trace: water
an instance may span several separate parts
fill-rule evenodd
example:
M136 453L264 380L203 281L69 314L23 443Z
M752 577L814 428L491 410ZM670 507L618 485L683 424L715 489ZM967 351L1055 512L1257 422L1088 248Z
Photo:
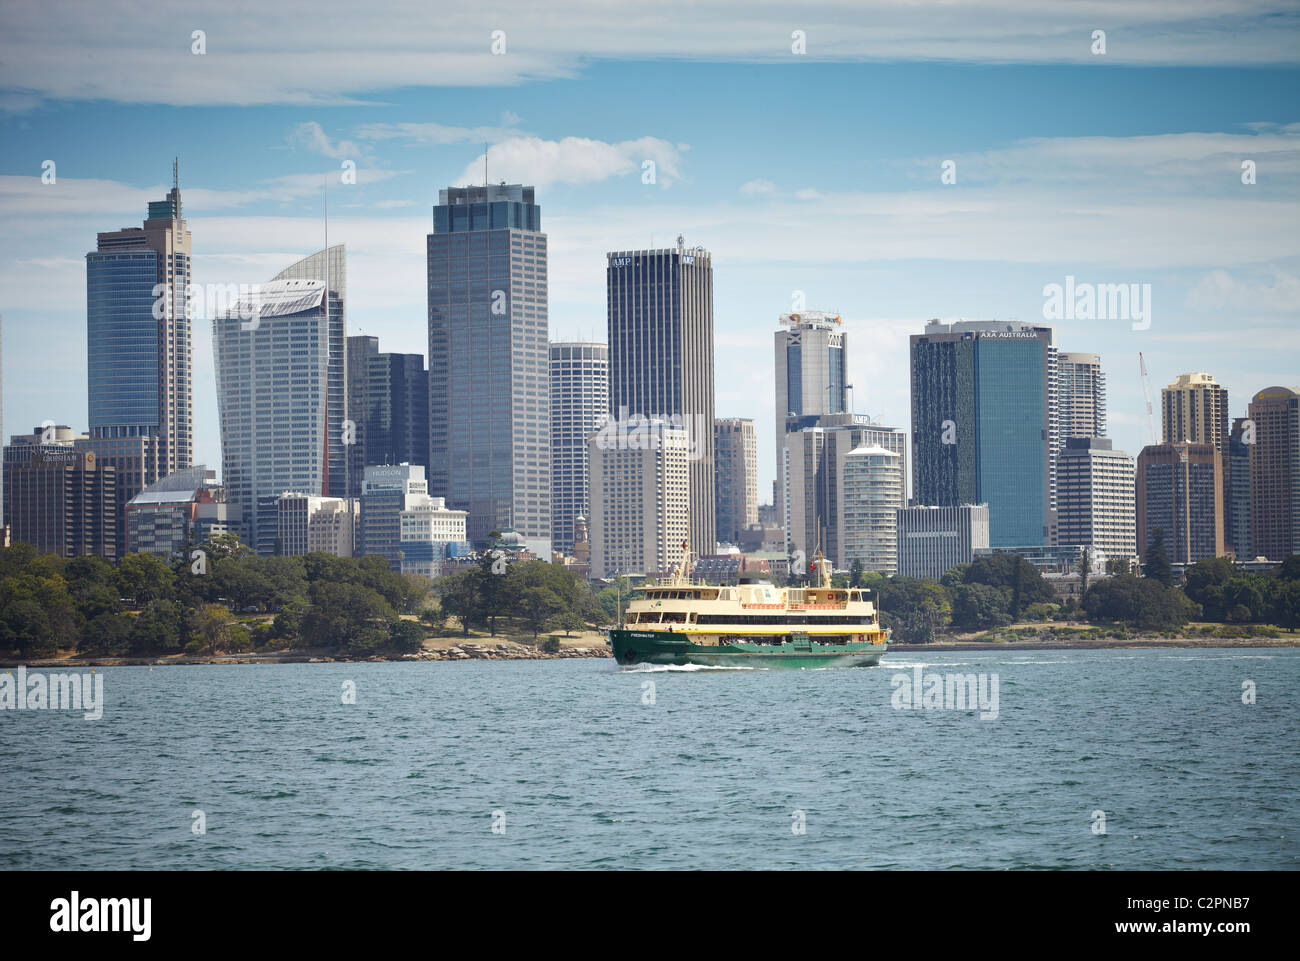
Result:
M1300 866L1300 650L1236 650L890 653L878 668L822 671L618 670L610 660L103 668L107 708L97 723L67 711L0 711L0 868L1295 868ZM893 709L891 677L920 663L927 672L997 673L1000 717L982 721L971 711ZM1258 687L1258 704L1242 705L1242 681ZM356 704L340 703L346 680L356 683ZM193 811L204 811L206 835L192 833ZM1092 831L1095 810L1105 811L1106 834ZM793 833L794 811L804 811L806 834ZM494 811L504 812L505 834L493 834ZM652 680L655 704L642 703Z

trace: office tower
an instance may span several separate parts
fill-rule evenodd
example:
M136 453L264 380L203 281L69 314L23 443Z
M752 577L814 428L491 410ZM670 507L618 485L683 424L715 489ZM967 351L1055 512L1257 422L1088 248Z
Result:
M52 553L66 558L97 555L114 561L117 557L115 532L118 515L115 469L109 465L99 465L94 453L73 448L73 433L64 426L44 431L37 427L31 435L16 435L4 449L4 524L10 528L12 543L29 543L43 553Z
M224 490L216 483L216 472L203 465L196 466L175 472L147 487L129 501L125 509L127 550L132 553L148 553L169 561L182 556L189 562L189 551L217 534L238 533L240 517L231 514L231 507L224 500Z
M1224 554L1223 478L1222 461L1218 451L1210 444L1181 442L1146 446L1138 457L1136 474L1137 547L1139 557L1145 560L1147 548L1157 530L1163 530L1164 544L1171 562L1187 564Z
M861 469L848 462L850 455L862 448L879 448L896 455L895 478L887 483L885 502L892 511L906 506L906 435L895 428L872 423L866 415L836 414L820 416L815 425L784 435L785 483L782 493L787 553L801 551L811 559L819 549L836 567L847 568L851 563L848 525L851 520L860 530L864 517L851 513L865 509L863 502L848 499L850 493L859 500L864 492L859 484L851 492L846 485L846 474ZM855 545L861 543L861 533L855 533ZM894 534L884 535L892 542Z
M1063 352L1058 354L1058 457L1069 437L1106 437L1106 403L1105 376L1101 367L1100 356L1096 354Z
M469 511L469 538L484 545L492 531L517 530L537 557L550 558L551 504L548 357L547 244L532 186L502 185L443 189L434 211L433 232L427 237L430 423L429 490L454 508Z
M193 454L192 342L190 301L191 236L182 215L181 192L175 182L164 201L150 202L143 226L98 233L97 249L87 254L87 343L89 434L92 438L144 436L157 438L154 462L146 465L145 484L191 465Z
M599 578L630 574L652 575L669 571L682 563L689 545L692 497L689 453L694 439L669 421L608 422L588 443L591 484L590 552L592 575Z
M1161 390L1163 442L1168 443L1190 442L1196 444L1209 444L1222 453L1226 451L1229 432L1228 397L1226 388L1217 384L1213 375L1206 373L1186 373L1178 376L1175 381Z
M608 337L610 364L610 416L617 419L640 416L668 421L686 430L690 452L690 551L701 556L715 552L713 301L711 254L701 247L685 248L680 236L677 248L607 253Z
M1300 390L1276 386L1257 391L1248 406L1248 419L1254 423L1255 440L1249 451L1251 523L1251 550L1253 555L1279 561L1300 551Z
M1057 359L1052 327L989 321L928 322L924 334L910 336L913 443L913 501L934 507L987 502L990 516L990 539L992 547L1043 545L1049 542L1058 429L1056 413Z
M304 278L276 279L262 286L253 300L241 300L231 312L213 319L213 340L225 487L229 503L241 512L246 542L263 555L275 554L278 537L278 497L287 490L317 496L335 496L348 488L343 426L345 403L343 302L333 285L334 267L342 261L342 248L331 248L329 294L323 280ZM325 264L324 251L285 271L309 271Z
M1107 557L1133 557L1136 551L1135 467L1132 458L1124 452L1113 449L1111 440L1106 438L1073 436L1067 439L1057 462L1057 545L1086 546Z
M863 445L846 453L843 458L840 493L841 563L848 568L858 562L865 570L893 574L897 568L897 514L906 502L903 455L876 445Z
M350 496L359 497L365 466L409 463L428 467L428 377L423 356L416 354L379 352L377 338L368 336L347 337L347 393L348 417L353 429L353 442L348 451Z
M952 567L973 561L976 550L989 550L989 519L987 505L967 505L952 507L915 506L900 509L897 513L898 573L903 576L928 578L937 581Z
M444 498L429 496L423 467L409 464L380 466L368 466L365 471L361 503L361 554L385 556L393 571L435 577L440 575L445 557L466 542L466 512L448 508Z
M1256 556L1252 548L1251 533L1251 489L1250 452L1255 440L1254 427L1245 417L1234 418L1229 438L1227 482L1229 486L1226 537L1230 548L1238 560L1251 560Z
M839 315L818 311L805 311L779 316L780 329L774 332L775 355L777 487L781 485L781 455L785 434L812 424L812 420L821 415L847 412L847 337Z
M321 552L340 557L353 557L357 551L360 523L360 503L358 499L323 497L285 491L277 500L278 535L283 556L292 556Z
M717 541L738 545L744 530L758 522L757 488L757 442L753 419L743 418L725 418L715 420L715 460Z
M550 343L549 393L550 400L552 549L565 556L574 555L577 520L587 517L590 509L589 494L590 478L587 445L588 438L596 432L608 416L608 346L598 343Z
M0 455L0 547L8 546L5 537L5 520L3 492L4 491L3 474L4 470L3 457ZM4 437L3 425L3 317L0 313L0 438Z

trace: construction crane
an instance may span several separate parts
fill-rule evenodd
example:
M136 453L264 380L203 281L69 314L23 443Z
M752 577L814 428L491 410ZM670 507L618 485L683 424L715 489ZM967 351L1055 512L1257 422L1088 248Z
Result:
M1149 431L1152 445L1159 444L1159 439L1156 433L1149 383L1149 377L1142 352L1139 352L1139 359L1142 384L1145 400Z

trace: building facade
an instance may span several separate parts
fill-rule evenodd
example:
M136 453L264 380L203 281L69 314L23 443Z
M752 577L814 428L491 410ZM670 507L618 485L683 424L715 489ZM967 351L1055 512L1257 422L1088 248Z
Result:
M574 556L576 526L579 517L585 518L590 510L589 494L590 480L588 441L609 416L609 376L608 348L605 344L586 342L559 342L550 344L549 392L550 396L552 549L564 556Z
M1109 557L1133 557L1136 552L1136 514L1135 467L1133 459L1122 451L1114 450L1108 438L1074 436L1067 439L1057 464L1057 544L1087 546Z
M1238 560L1253 560L1255 556L1251 533L1251 486L1250 453L1255 441L1254 426L1246 417L1234 418L1229 438L1227 483L1229 488L1228 495L1227 525L1225 535L1228 541L1228 546Z
M1249 452L1251 520L1251 552L1255 555L1279 562L1294 553L1300 553L1300 390L1275 385L1257 392L1248 406L1248 416L1254 427L1255 441Z
M897 571L897 513L906 501L903 455L876 445L863 445L844 454L841 464L841 564L847 567L860 563L864 570L893 574Z
M187 555L193 545L201 544L214 534L238 530L238 518L231 517L221 489L216 482L216 473L201 464L176 472L147 487L129 501L125 509L127 551L131 553L148 553L167 560Z
M701 247L685 248L680 238L677 248L610 252L607 256L608 339L610 366L610 417L621 422L629 417L668 422L686 431L690 457L690 550L699 556L715 553L715 521L713 279L710 253ZM591 520L597 528L602 522L593 505Z
M1096 354L1060 352L1058 356L1058 452L1064 449L1066 439L1073 437L1105 437L1107 429L1105 375L1102 369L1100 356Z
M1222 459L1213 445L1190 443L1165 444L1146 446L1138 457L1136 474L1137 547L1139 557L1144 559L1157 530L1162 531L1165 547L1171 562L1187 564L1225 554Z
M442 189L427 244L430 427L429 490L453 508L468 511L470 540L482 546L492 530L516 529L536 555L549 558L551 530L547 244L533 187L502 185Z
M366 467L361 502L361 555L375 554L386 557L392 571L438 577L449 552L465 545L467 537L466 512L449 508L444 498L430 496L423 468L417 465L403 464Z
M278 534L281 552L284 556L294 556L317 552L327 553L339 557L352 557L356 555L360 528L360 503L357 499L315 496L285 491L277 500Z
M910 337L913 465L913 498L917 503L939 506L988 503L992 546L1048 544L1050 540L1055 496L1055 465L1059 431L1057 420L1057 357L1052 327L990 321L930 322L922 334Z
M347 451L349 460L348 481L349 496L359 497L365 466L409 463L428 468L428 375L422 354L379 352L378 338L369 336L347 337L347 406L352 442Z
M840 315L818 311L805 311L779 316L779 330L774 332L775 348L776 433L777 475L778 489L783 482L780 474L785 434L809 425L808 418L847 412L847 332L843 329Z
M908 577L928 578L937 581L952 567L973 561L976 551L989 549L989 521L987 505L967 505L950 507L912 506L897 511L898 574Z
M280 279L261 286L256 303L241 301L227 315L213 318L213 339L224 480L228 502L241 513L245 541L262 555L274 555L279 532L278 497L287 490L314 496L341 496L347 489L348 462L344 440L345 343L341 300L336 290L315 279Z
M682 562L690 544L692 493L689 454L691 441L686 431L661 421L647 426L638 420L624 433L613 434L619 441L611 444L609 431L589 438L591 516L589 526L591 571L596 578L630 574L652 575L669 571Z
M715 421L714 440L715 448L716 518L716 540L721 543L738 544L745 530L758 523L757 482L757 444L754 420L745 418L724 418Z
M23 449L16 452L10 447L5 450L4 494L5 524L9 529L12 542L32 544L42 553L52 553L66 558L95 555L116 560L116 528L118 515L115 469L111 466L99 466L93 452L76 450L70 444L38 443L20 445Z

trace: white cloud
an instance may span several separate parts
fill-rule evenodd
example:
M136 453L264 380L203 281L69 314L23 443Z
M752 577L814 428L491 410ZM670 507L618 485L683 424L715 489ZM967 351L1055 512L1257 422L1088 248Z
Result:
M489 175L493 181L522 182L541 187L554 183L583 184L642 171L644 162L650 160L656 164L656 183L664 187L681 178L681 147L651 136L615 143L579 137L567 137L557 141L530 137L516 137L490 146L487 155ZM484 168L483 155L466 167L456 184L480 184Z
M772 3L748 5L742 12L729 0L662 0L650 6L611 8L588 0L498 3L489 23L478 8L402 0L360 8L348 0L231 0L196 11L185 5L127 4L89 6L77 0L7 0L0 40L0 107L27 109L40 97L176 104L333 104L365 101L376 92L400 87L509 86L529 80L572 76L584 63L605 59L691 58L756 62L899 60L1112 65L1296 64L1300 56L1295 18L1288 0L1129 0L1077 0L1068 4L1026 4L1012 0L970 0L966 3L817 0L796 7ZM1105 57L1091 55L1091 32L1101 24L1109 35ZM795 26L807 34L807 56L792 57L789 37ZM507 54L493 56L490 33L498 25L507 32ZM191 54L191 32L206 31L206 54Z
M357 159L363 151L354 141L348 140L331 141L318 122L310 121L299 124L288 137L290 143L307 149L324 156L336 159Z
M760 178L745 182L739 189L742 195L753 196L769 195L776 192L776 186L772 181Z

